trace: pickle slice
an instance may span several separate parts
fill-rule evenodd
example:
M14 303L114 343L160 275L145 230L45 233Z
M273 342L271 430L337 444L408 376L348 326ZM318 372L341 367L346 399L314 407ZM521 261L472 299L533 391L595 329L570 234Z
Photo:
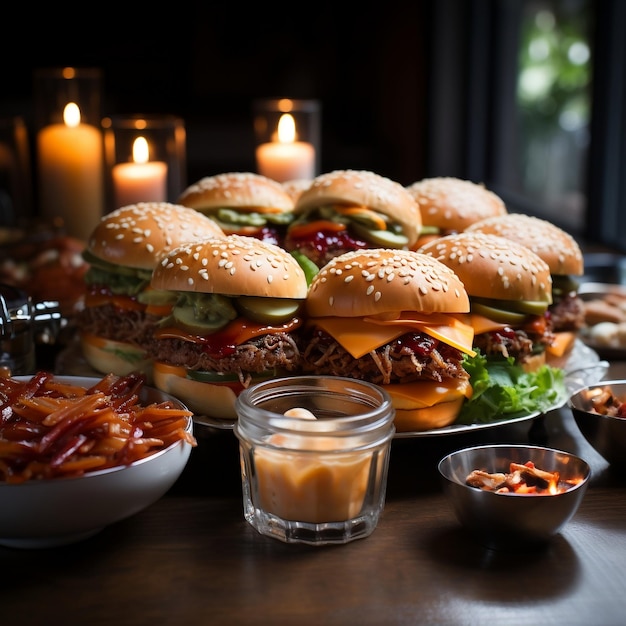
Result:
M526 316L525 314L497 308L480 303L472 303L471 308L472 313L486 317L494 321L502 323L515 325L523 323Z
M260 323L273 324L281 323L290 319L296 315L301 305L301 301L283 298L260 297L250 296L240 296L236 302L238 308L242 314L252 320Z

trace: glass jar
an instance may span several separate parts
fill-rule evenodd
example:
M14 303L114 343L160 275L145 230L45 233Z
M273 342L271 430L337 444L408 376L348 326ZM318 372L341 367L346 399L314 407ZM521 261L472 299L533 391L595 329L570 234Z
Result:
M261 382L242 392L235 401L238 419L233 430L239 440L243 496L244 518L260 533L286 542L319 545L344 543L369 536L377 525L384 506L391 441L395 432L393 407L387 392L374 384L343 377L295 376Z

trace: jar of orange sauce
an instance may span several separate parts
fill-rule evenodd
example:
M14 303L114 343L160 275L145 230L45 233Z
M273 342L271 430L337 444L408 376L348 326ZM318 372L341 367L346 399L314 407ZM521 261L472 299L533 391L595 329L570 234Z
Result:
M377 525L384 506L391 441L395 432L393 407L387 392L378 386L362 381L340 377L312 376L295 376L264 381L249 388L238 396L236 406L238 418L233 430L239 440L243 496L244 518L260 533L286 542L318 545L344 543L369 536Z

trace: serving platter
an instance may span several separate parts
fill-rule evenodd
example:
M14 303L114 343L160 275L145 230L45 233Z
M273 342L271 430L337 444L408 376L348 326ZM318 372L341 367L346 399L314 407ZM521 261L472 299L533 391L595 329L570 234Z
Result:
M572 350L564 361L552 363L557 367L561 367L565 372L566 394L549 410L553 410L563 407L570 395L582 387L600 381L604 376L608 368L608 362L601 359L597 351L587 345L581 339L577 339ZM414 438L437 437L464 434L486 429L491 429L512 424L529 421L539 416L542 412L535 412L527 414L511 415L500 420L487 423L461 424L455 424L437 429L396 433L395 438ZM57 369L59 374L78 374L78 370L91 376L98 374L90 371L89 367L80 353L80 349L76 345L63 357L62 361L57 361ZM200 435L214 434L218 431L233 430L235 421L215 418L205 415L196 415L193 419L195 432Z
M570 395L582 387L600 381L604 376L608 368L608 362L600 360L598 353L577 339L565 362L553 364L565 370L565 394L548 410L554 410L564 406ZM461 424L453 424L449 426L431 430L399 432L395 434L395 438L414 438L437 437L464 434L532 420L542 414L539 410L535 412L511 415L500 420L487 423ZM195 415L194 420L196 426L212 429L225 430L232 430L235 421L215 419L208 416Z

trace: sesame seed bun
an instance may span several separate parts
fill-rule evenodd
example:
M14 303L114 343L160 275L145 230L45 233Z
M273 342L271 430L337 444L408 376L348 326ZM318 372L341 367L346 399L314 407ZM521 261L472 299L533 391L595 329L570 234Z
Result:
M235 296L242 295L279 298L302 299L306 298L307 288L305 274L295 258L279 247L251 237L230 235L183 245L169 252L154 270L151 281L152 287L158 289L222 294Z
M409 251L385 249L367 249L344 254L332 260L313 278L307 300L307 313L314 317L332 316L341 317L353 317L397 312L403 310L427 313L453 313L469 311L469 300L463 284L456 274L443 264L428 256Z
M546 220L523 214L516 213L486 218L471 225L467 228L467 232L477 232L497 235L519 243L530 249L547 263L553 275L582 275L584 271L583 255L577 242L570 234Z
M400 225L411 246L416 242L421 226L420 212L413 198L401 184L369 171L338 170L316 176L308 188L301 193L295 204L294 213L297 217L314 208L329 204L364 206L391 218Z
M205 213L210 213L211 209L226 208L231 208L253 210L257 212L289 212L293 210L293 200L281 184L265 176L247 172L229 172L203 178L185 189L178 198L178 203Z
M480 233L465 232L441 237L426 244L420 248L419 252L429 255L446 265L458 275L470 296L513 301L552 302L552 280L549 265L530 249L520 244L495 235Z
M223 231L213 220L187 207L164 202L148 202L125 206L103 216L90 235L86 250L95 257L112 264L141 269L152 270L157 264L162 253L183 242L206 237L223 235Z
M303 191L307 189L311 185L312 179L293 179L287 181L281 182L283 187L291 197L294 202L294 206L297 200Z
M423 227L431 227L436 229L440 235L463 231L469 226L479 220L493 216L507 214L507 209L502 199L483 185L467 180L451 177L434 177L420 180L406 187L413 199L418 203Z

